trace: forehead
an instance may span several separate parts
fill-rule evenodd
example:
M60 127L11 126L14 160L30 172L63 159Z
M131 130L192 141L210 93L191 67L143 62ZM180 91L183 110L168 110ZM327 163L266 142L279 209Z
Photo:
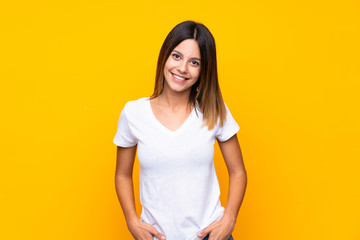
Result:
M174 49L174 51L180 52L181 54L192 57L195 57L199 58L200 56L200 49L198 44L196 40L192 39L185 39L177 45Z

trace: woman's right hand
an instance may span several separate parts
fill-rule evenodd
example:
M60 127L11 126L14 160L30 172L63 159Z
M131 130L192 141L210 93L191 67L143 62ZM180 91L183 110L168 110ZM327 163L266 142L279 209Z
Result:
M155 236L160 240L164 240L166 239L164 235L157 231L157 229L151 225L147 223L141 221L140 219L136 218L135 220L135 218L128 223L128 227L135 240L153 240L153 236Z

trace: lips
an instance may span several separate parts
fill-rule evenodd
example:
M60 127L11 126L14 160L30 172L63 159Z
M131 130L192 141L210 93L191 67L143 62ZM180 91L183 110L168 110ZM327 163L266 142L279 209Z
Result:
M186 78L182 76L172 73L171 74L177 79L183 81L183 80L187 80L190 78Z

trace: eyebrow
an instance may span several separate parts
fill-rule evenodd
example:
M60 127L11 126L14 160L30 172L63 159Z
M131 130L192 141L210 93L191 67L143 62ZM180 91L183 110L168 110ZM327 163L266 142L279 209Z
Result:
M173 51L178 53L179 54L183 56L183 54L179 51L174 49ZM193 59L201 61L201 59L197 58L193 57L195 58L190 58Z

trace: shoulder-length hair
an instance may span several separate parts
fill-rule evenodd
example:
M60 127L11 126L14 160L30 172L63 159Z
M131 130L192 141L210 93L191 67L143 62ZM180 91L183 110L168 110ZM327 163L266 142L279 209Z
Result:
M219 120L219 126L222 126L224 121L226 120L226 109L223 100L218 81L216 53L215 40L207 27L200 23L192 21L184 21L173 28L167 36L161 48L157 64L154 92L150 98L154 98L158 96L162 93L164 86L164 67L167 60L174 48L184 40L188 39L192 39L196 40L199 46L201 57L201 67L199 79L192 87L189 97L189 102L199 109L199 110L203 115L203 124L212 129Z

